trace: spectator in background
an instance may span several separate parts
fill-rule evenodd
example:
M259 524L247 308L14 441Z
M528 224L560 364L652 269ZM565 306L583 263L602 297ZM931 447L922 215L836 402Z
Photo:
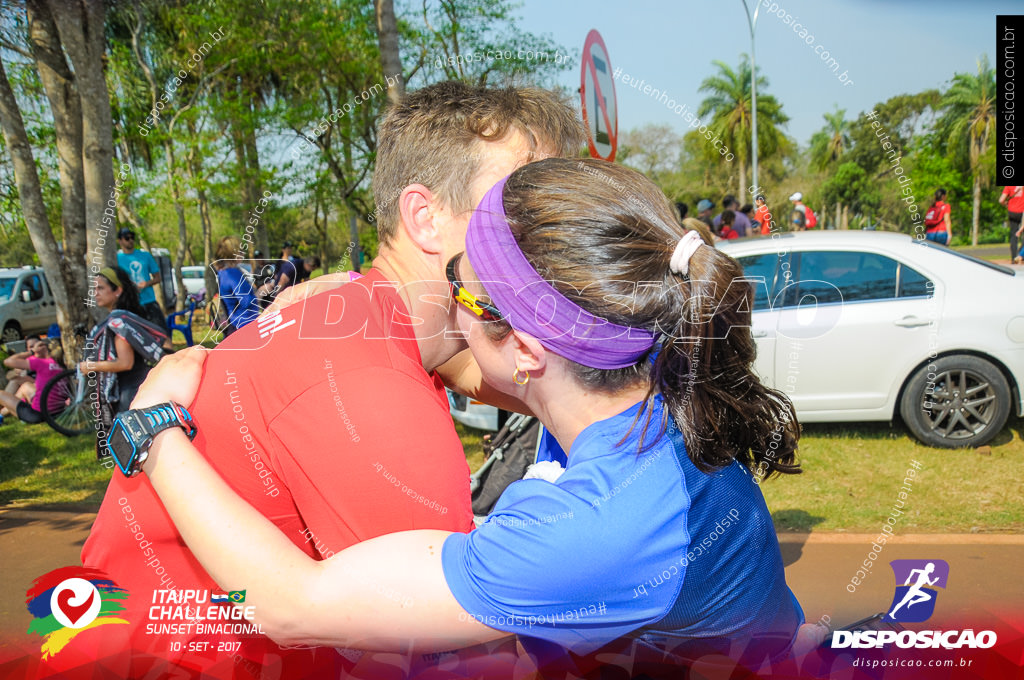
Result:
M733 227L734 222L738 214L731 210L725 210L720 216L720 230L719 235L722 240L730 240L739 238L739 234Z
M312 271L320 267L321 262L318 256L313 255L305 258L297 258L296 267L296 278L295 285L310 279Z
M241 260L234 259L240 245L240 239L234 235L220 239L215 252L215 260L217 268L218 291L226 313L225 325L220 329L225 337L257 318L260 311L255 290L244 272L238 265Z
M1019 256L1018 247L1018 240L1022 233L1022 217L1024 217L1024 186L1005 186L999 199L999 204L1007 206L1009 226L1009 241L1012 260L1016 263Z
M9 368L35 372L34 387L30 393L28 384L22 385L19 392L26 397L25 400L5 391L0 392L0 404L3 408L1 415L16 414L19 419L28 424L36 424L44 422L41 404L41 396L46 387L64 369L49 354L49 346L37 336L32 336L25 344L30 348L25 352L17 353L5 359L3 364ZM49 398L48 406L54 413L62 407L60 394L52 394Z
M688 205L683 202L676 202L675 205L681 221L688 218Z
M951 240L951 206L945 200L947 193L945 189L939 188L934 195L935 200L933 204L925 214L926 239L944 245L948 246Z
M747 236L751 236L758 235L759 231L759 225L754 224L754 217L755 213L753 204L748 204L743 205L739 210L739 213L746 217L750 226L748 230Z
M715 247L715 238L710 228L702 221L695 218L687 218L682 221L682 226L688 231L696 231L700 236L703 242L707 245Z
M297 268L292 255L293 245L286 241L282 247L280 259L274 266L274 273L260 285L256 292L260 299L260 304L266 308L283 290L295 284L298 277Z
M150 367L146 362L155 363L165 354L161 346L168 340L166 327L152 325L143 315L143 310L139 303L139 292L125 270L119 267L101 269L97 275L94 291L96 304L109 312L108 316L90 331L88 338L91 356L78 364L80 369L85 375L98 373L100 404L104 412L99 421L109 423L113 414L126 410L139 387L145 379Z
M711 214L714 205L709 199L702 199L698 202L697 207L698 213L697 218L706 224L709 228L713 228L714 226L713 220Z
M766 197L762 194L758 194L755 200L757 207L754 219L760 226L760 232L762 236L767 236L771 234L772 220L772 215L766 203Z
M290 262L294 265L298 264L297 260L299 259L294 254L294 246L290 241L285 241L282 246L281 256L280 260Z
M796 192L788 198L793 204L793 209L790 216L791 228L795 231L801 231L815 228L817 222L817 218L811 209L801 201L803 197L801 192Z
M121 228L118 233L118 243L121 249L117 254L118 267L126 271L137 289L143 317L166 331L167 327L163 312L157 301L153 286L161 281L161 275L159 267L151 254L135 248L136 233L130 228Z
M714 218L713 225L717 232L721 233L721 224L724 211L732 211L734 215L734 221L732 225L733 231L740 237L744 237L748 235L751 226L748 217L740 210L738 202L733 195L726 195L723 199L722 203L723 207L723 212Z
M3 391L29 402L34 395L34 378L29 373L27 368L17 368L9 367L6 375L7 383ZM14 354L10 358L27 358L33 355L34 344L40 341L38 336L30 336L25 339L26 351ZM0 410L0 415L7 415L14 412L3 406Z

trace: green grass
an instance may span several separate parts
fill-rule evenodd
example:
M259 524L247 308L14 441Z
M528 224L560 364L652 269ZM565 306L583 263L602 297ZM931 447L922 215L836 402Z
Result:
M927 447L914 440L901 424L878 423L805 424L798 453L804 473L767 479L761 486L778 531L819 531L876 532L892 511L910 463L915 460L921 463L899 518L899 530L906 533L1018 533L1024 530L1024 482L1020 471L1024 463L1024 419L1013 419L989 446L978 451L971 449L950 450ZM480 441L484 432L456 424L472 470L476 470L484 461Z
M943 533L1018 533L1024 530L1024 499L1021 470L1024 460L1024 419L1013 418L987 448L950 450L927 447L912 439L902 426L879 423L805 425L798 452L804 472L799 475L774 478L761 485L778 530L876 532L891 513L910 463L915 460L923 464L912 484L898 524L900 532Z
M70 510L93 511L98 508L111 475L111 470L100 466L95 459L94 439L88 435L68 439L44 424L28 425L8 416L0 428L0 508L23 507L27 506L36 508L59 507Z
M803 474L770 479L761 485L779 531L827 531L876 532L890 513L911 460L921 461L922 467L914 481L898 526L903 533L1018 533L1024 531L1024 419L1013 418L991 445L979 451L934 449L917 443L900 424L876 423L805 425L799 447ZM65 438L44 425L26 425L10 417L0 429L0 508L25 507L94 511L98 507L112 472L96 463L92 437ZM476 470L483 463L482 438L488 433L456 424L471 470ZM206 331L197 318L193 330L196 341L205 338Z

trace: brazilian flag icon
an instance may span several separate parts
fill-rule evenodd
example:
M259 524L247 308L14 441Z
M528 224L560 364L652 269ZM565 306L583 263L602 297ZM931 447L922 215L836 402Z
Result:
M230 591L228 594L228 598L231 602L236 603L245 603L246 590L241 591Z

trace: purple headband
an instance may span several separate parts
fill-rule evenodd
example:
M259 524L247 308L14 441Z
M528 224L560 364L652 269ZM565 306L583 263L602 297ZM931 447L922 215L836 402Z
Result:
M544 347L561 356L586 366L601 369L611 369L631 366L654 345L654 335L648 330L614 324L585 310L559 292L537 272L522 253L508 224L503 205L503 191L507 177L489 190L471 217L466 235L466 253L478 278L503 316L513 328L536 337Z

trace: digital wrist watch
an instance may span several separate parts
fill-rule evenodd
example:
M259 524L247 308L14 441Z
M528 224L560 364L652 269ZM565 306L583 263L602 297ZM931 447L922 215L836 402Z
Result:
M126 477L132 477L140 473L156 434L173 427L181 427L192 441L198 432L191 415L183 406L173 402L166 402L150 407L125 411L116 416L106 443L119 468Z

